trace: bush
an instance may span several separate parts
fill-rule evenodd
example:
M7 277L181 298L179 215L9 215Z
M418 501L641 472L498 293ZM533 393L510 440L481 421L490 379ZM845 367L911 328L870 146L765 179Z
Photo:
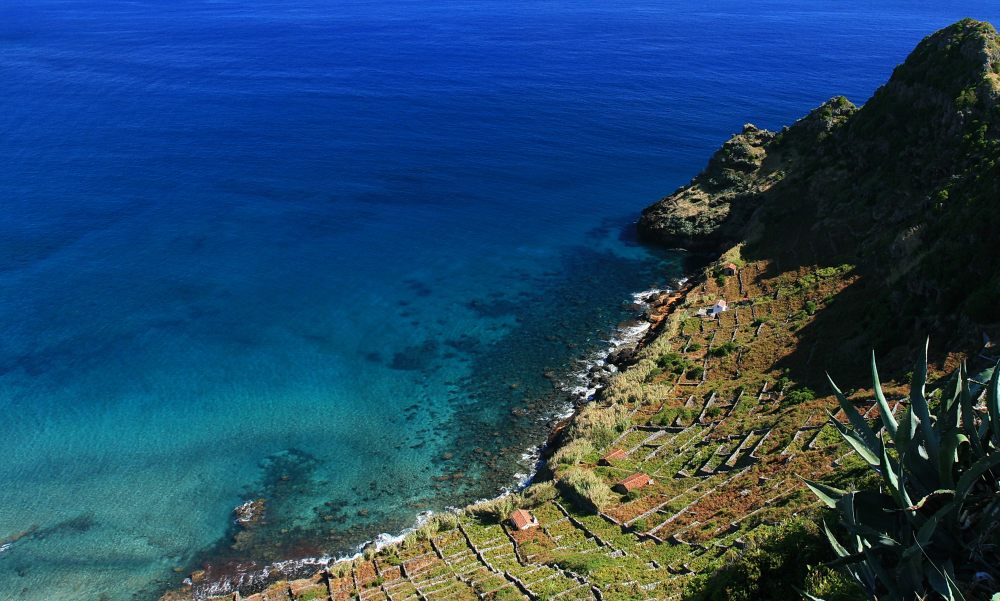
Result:
M573 421L571 433L574 438L587 438L595 448L602 448L608 445L631 425L631 419L628 409L622 405L613 405L605 407L595 404L589 404L584 407Z
M534 484L520 493L522 497L525 505L529 507L535 507L552 500L556 498L558 494L555 485L551 480Z
M449 511L435 515L434 518L437 524L437 529L439 532L452 530L458 527L459 521L459 516L455 513Z
M392 566L398 566L402 564L402 560L399 554L399 549L397 545L391 545L383 549L378 562Z
M581 575L588 576L600 569L614 565L616 560L606 555L598 553L587 553L560 552L553 555L548 563L557 565L563 569L571 571Z
M687 371L686 374L687 377L692 380L699 380L703 378L704 374L704 370L702 366L694 366Z
M518 495L514 494L507 494L502 496L476 504L468 508L469 512L480 519L497 523L504 521L520 504L520 499ZM436 522L430 535L437 531ZM426 525L431 527L431 522Z
M818 307L816 302L812 300L807 300L804 305L804 311L810 315L814 315Z
M668 352L657 359L657 365L665 371L678 375L683 373L692 367L692 362L675 352Z
M727 342L723 344L709 349L708 353L714 357L724 357L734 352L739 349L739 345L734 342Z
M808 401L814 400L816 396L814 391L807 387L800 387L789 392L784 396L786 404L799 404Z
M815 568L821 563L833 558L819 527L811 521L804 518L796 518L777 527L763 526L751 535L746 548L730 557L727 563L713 573L696 577L685 592L684 599L692 601L798 601L804 598L796 589L806 591L830 601L843 601L860 598L859 591L850 581L825 568Z
M691 421L697 416L698 411L693 408L679 407L662 408L656 415L651 418L650 422L655 425L662 426L670 426L679 417L684 421Z

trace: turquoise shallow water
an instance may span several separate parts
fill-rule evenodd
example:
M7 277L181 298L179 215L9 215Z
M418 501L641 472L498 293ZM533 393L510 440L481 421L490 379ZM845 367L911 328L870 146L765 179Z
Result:
M631 226L640 208L690 178L722 140L748 120L776 128L837 93L862 102L923 35L964 15L992 18L973 2L911 8L901 3L720 3L707 10L698 3L342 2L14 2L0 5L0 372L0 542L0 599L147 599L202 564L248 568L279 560L351 552L364 540L411 526L417 514L494 494L532 468L522 453L543 440L549 420L568 403L544 374L566 375L610 338L634 291L662 284L681 272L682 255L640 248L631 241ZM233 549L233 507L258 496L267 499L267 523Z

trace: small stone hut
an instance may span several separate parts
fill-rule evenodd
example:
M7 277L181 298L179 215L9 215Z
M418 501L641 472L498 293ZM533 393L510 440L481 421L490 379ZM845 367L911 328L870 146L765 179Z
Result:
M599 465L609 466L616 462L627 458L628 454L624 450L616 448L608 453L599 460Z
M626 478L615 486L615 490L622 493L626 493L637 490L654 483L653 479L648 475L644 473L636 473Z
M539 526L538 525L538 520L529 512L522 509L517 509L510 514L509 521L513 527L518 530L525 530Z

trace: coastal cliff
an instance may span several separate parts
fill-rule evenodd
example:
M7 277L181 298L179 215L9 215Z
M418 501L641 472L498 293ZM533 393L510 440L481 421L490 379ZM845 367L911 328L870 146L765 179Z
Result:
M360 558L331 564L310 578L283 580L277 568L267 589L231 593L226 598L260 601L327 599L565 599L626 600L671 599L799 599L801 590L830 600L864 597L843 573L822 565L835 557L819 525L822 504L802 485L802 477L852 491L873 483L865 462L841 440L826 414L840 411L823 373L830 371L849 386L844 399L867 417L881 415L876 397L883 394L894 412L907 405L913 344L930 331L937 340L928 370L932 388L940 388L945 374L965 359L972 374L995 363L1000 273L995 261L1000 245L1000 37L991 25L966 19L926 38L862 108L835 97L783 131L768 132L749 125L724 144L692 182L644 211L638 228L646 241L719 253L680 295L657 298L650 311L656 325L592 403L583 406L558 437L542 480L519 492L457 511L436 515L399 543L365 549ZM982 579L957 565L958 584L966 598L988 598L995 573ZM873 346L887 379L877 394L867 370ZM197 583L164 596L165 601L206 597L208 589Z
M1000 248L995 232L1000 224L994 203L1000 192L1000 105L1000 40L990 24L964 20L925 38L867 103L858 109L844 98L833 98L796 123L774 134L749 125L725 144L691 183L644 210L638 229L646 240L673 246L717 250L745 240L749 255L817 263L844 258L857 265L863 276L885 282L887 289L870 302L879 320L894 320L902 314L918 328L939 322L947 315L963 315L982 323L1000 319L994 300L1000 292L1000 277L990 261ZM893 314L878 307L900 307Z
M746 124L742 131L731 138L712 156L707 167L688 184L644 210L638 224L639 235L647 242L692 250L717 251L745 236L747 224L766 199L767 192L784 179L789 172L795 172L805 157L811 156L823 140L844 123L858 109L843 96L828 101L792 126L778 133L760 129L752 124Z

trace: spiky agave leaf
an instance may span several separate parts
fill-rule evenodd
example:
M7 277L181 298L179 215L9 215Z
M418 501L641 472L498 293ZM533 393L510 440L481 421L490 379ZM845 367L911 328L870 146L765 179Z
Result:
M907 449L910 443L918 437L919 421L912 409L912 405L908 403L903 415L902 421L899 422L896 434L894 438L894 443L898 449Z
M813 493L830 508L835 508L839 500L848 493L842 490L825 484L820 482L811 481L803 478L800 478Z
M949 566L941 567L929 560L928 580L935 591L948 601L965 601L965 597L960 591L952 576L953 568Z
M911 381L910 398L910 403L915 415L918 419L923 436L926 441L928 455L932 457L937 456L938 448L938 437L931 420L929 408L926 397L926 386L928 358L929 337L925 342L922 355L918 358Z
M879 458L879 465L882 477L891 495L898 505L905 508L913 505L904 487L900 486L899 465L895 465L888 456L887 448L883 444ZM910 512L903 512L909 518Z
M879 406L881 419L884 426L892 438L896 438L898 426L883 392L880 381L877 368L874 349L871 356L871 369L875 399Z
M962 429L977 457L982 457L985 453L985 449L980 439L979 432L975 423L976 414L970 382L966 363L963 359L961 366L961 372L959 396L960 403L959 407L961 416Z
M955 499L956 507L955 509L956 513L960 511L962 506L972 489L981 477L1000 465L1000 452L994 452L991 455L981 458L968 468L959 479L955 489L956 491ZM998 479L995 475L991 475L992 482L991 489L995 494L998 488Z
M836 385L831 376L827 373L827 379L839 403L849 420L853 428L857 433L860 438L870 449L875 450L880 444L873 430L861 414L855 409L853 405Z
M987 387L987 400L986 398L987 412L991 427L991 438L994 448L1000 449L1000 360L994 368L994 369Z
M878 466L880 461L878 456L879 450L871 446L856 433L856 431L843 424L828 412L830 421L849 445L872 467ZM876 445L881 446L877 441Z
M961 447L969 445L969 441L967 437L956 429L952 428L942 438L942 444L938 460L940 481L943 486L948 487L954 486L954 477L953 473Z

